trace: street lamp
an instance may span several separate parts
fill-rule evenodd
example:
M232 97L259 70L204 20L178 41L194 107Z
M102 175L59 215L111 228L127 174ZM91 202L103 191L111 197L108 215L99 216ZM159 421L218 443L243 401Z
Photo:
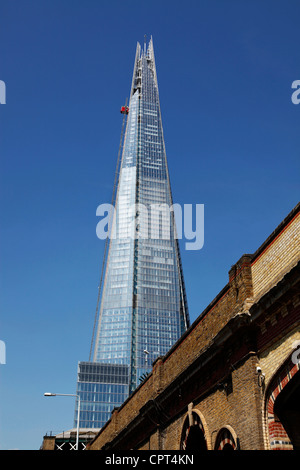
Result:
M147 366L148 359L149 351L145 349L143 352L144 352L145 356L145 363Z
M47 397L58 396L69 396L76 397L78 400L77 423L76 440L76 450L79 450L79 427L80 409L80 396L77 394L70 394L52 393L47 392L43 395Z

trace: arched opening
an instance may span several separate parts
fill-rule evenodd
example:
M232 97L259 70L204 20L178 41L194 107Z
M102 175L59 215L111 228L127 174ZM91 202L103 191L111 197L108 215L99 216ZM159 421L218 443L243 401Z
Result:
M185 450L188 451L192 452L196 450L199 451L203 450L207 450L207 449L204 437L202 430L198 427L193 425L190 429L189 435L187 437Z
M182 431L180 449L190 452L197 451L207 451L207 445L204 430L200 417L197 413L193 412L188 416L186 417Z
M235 433L231 427L227 426L220 430L216 439L215 449L217 450L230 451L237 450L238 446L237 441L238 443L238 440Z
M294 364L291 362L280 370L271 384L267 398L268 425L270 444L271 450L300 450L300 405L299 401L300 385L300 379L299 364Z
M300 399L299 401L300 393L300 377L298 373L284 388L276 400L274 406L274 413L278 420L279 419L287 434L290 440L294 450L300 450Z

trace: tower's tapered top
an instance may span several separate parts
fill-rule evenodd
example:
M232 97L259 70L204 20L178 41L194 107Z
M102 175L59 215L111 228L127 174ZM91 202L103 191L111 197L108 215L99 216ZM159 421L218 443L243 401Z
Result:
M141 69L146 66L152 71L153 76L156 87L158 86L157 81L156 69L155 62L153 42L152 35L147 46L145 41L143 49L138 41L137 43L135 60L133 74L131 90L130 97L134 94L137 89L140 89L141 81L141 76L142 74Z

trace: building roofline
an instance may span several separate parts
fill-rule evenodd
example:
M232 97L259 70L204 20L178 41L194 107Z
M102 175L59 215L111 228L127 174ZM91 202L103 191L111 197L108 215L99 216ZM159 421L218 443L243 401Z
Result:
M265 250L287 227L299 214L300 208L300 201L290 212L285 218L276 228L262 244L255 252L252 256L252 264L254 264L257 260L263 253Z

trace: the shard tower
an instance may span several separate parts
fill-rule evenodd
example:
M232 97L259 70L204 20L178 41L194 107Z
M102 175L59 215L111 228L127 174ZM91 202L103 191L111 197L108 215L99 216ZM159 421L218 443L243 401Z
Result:
M147 47L142 48L138 42L135 59L129 104L125 109L127 119L115 201L115 207L103 286L92 362L80 362L78 368L77 393L80 397L80 428L100 428L109 418L113 408L119 406L138 385L147 372L151 370L152 363L157 357L165 354L189 326L189 319L178 244L172 209L172 199L162 124L152 38Z

